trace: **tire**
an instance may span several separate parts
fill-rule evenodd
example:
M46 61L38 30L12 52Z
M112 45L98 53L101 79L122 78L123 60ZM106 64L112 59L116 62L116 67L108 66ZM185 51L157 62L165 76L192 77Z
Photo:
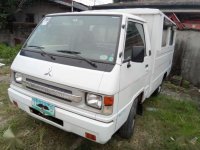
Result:
M162 85L163 81L162 82L155 91L154 90L153 96L157 96L161 93L162 89Z
M139 98L136 98L133 103L131 109L127 120L122 126L119 131L119 133L122 138L129 139L132 137L134 130L135 122L137 113L138 99Z
M167 71L164 75L161 83L153 93L152 96L157 96L161 93L162 89L163 83L167 78Z

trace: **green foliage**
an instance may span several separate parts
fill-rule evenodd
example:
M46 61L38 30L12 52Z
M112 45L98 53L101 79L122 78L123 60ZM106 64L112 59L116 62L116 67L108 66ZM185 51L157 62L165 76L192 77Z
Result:
M21 45L18 45L14 47L11 47L4 44L0 44L0 59L3 59L3 63L10 64L12 62L19 51L21 47Z
M183 85L182 86L187 89L191 88L190 87L190 82L186 80L183 80Z
M0 29L3 28L5 28L8 23L8 17L14 14L16 10L19 3L19 0L0 0Z
M25 4L26 6L33 3L33 0L24 0L25 1L19 0L0 0L0 29L2 29L9 28L10 22L11 24L14 20L15 22L15 17L16 13L17 13L22 10L22 8ZM34 0L35 1L37 0Z
M148 107L150 106L158 109L158 111L156 112L145 112L144 117L145 123L146 121L145 128L147 129L151 127L149 126L155 127L159 127L159 134L163 140L161 141L160 145L166 149L199 149L196 147L200 147L200 141L199 143L200 133L200 112L199 112L197 104L195 102L186 100L185 101L183 97L181 100L177 100L172 97L171 97L164 95L159 95L161 96L157 97L150 98L150 101L148 101ZM195 144L191 143L193 138L197 138L197 140Z
M3 29L6 24L6 22L7 14L0 13L0 30L2 27Z

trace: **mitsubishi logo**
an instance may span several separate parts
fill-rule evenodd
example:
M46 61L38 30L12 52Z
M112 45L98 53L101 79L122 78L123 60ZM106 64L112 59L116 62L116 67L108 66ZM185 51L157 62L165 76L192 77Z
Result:
M53 67L49 68L48 72L43 75L47 75L51 77L52 77L52 68Z

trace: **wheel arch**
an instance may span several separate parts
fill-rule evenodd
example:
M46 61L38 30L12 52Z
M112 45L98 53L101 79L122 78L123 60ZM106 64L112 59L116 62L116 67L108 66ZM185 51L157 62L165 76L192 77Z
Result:
M144 91L142 91L138 96L138 102L137 109L137 113L138 115L142 115L143 113L143 103L144 95Z
M163 81L167 79L168 73L166 71L163 77Z

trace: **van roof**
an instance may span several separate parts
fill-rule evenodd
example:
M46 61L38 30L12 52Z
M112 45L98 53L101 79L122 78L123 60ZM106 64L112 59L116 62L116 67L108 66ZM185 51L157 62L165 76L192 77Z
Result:
M134 14L149 14L147 15L153 14L151 15L156 14L164 14L158 9L143 8L136 8L128 9L124 8L126 9L110 9L102 10L104 9L100 10L91 10L94 12L99 12L104 11L109 12L107 11L112 12L116 12L120 13L119 12L123 13ZM89 11L84 11L87 12Z
M99 15L117 15L130 16L130 15L135 18L134 19L142 22L146 22L142 17L136 16L139 15L161 15L165 16L165 18L173 24L175 25L175 23L163 13L158 9L142 8L136 8L128 9L124 8L126 9L110 9L102 10L104 9L100 10L91 10L79 12L71 12L59 13L49 14L45 16L50 16L67 15L96 15L94 14Z
M136 8L128 9L130 8L126 8L124 9L110 9L102 10L104 9L100 10L93 10L93 12L111 12L120 13L124 13L134 15L138 16L136 15L162 15L169 21L173 24L176 25L172 20L161 11L159 9L143 8Z
M116 15L131 16L129 15L134 16L134 19L142 22L147 22L142 18L137 16L129 13L124 12L120 12L109 10L111 11L105 10L90 10L90 11L74 12L57 13L52 14L48 14L45 16L57 16L72 15Z

